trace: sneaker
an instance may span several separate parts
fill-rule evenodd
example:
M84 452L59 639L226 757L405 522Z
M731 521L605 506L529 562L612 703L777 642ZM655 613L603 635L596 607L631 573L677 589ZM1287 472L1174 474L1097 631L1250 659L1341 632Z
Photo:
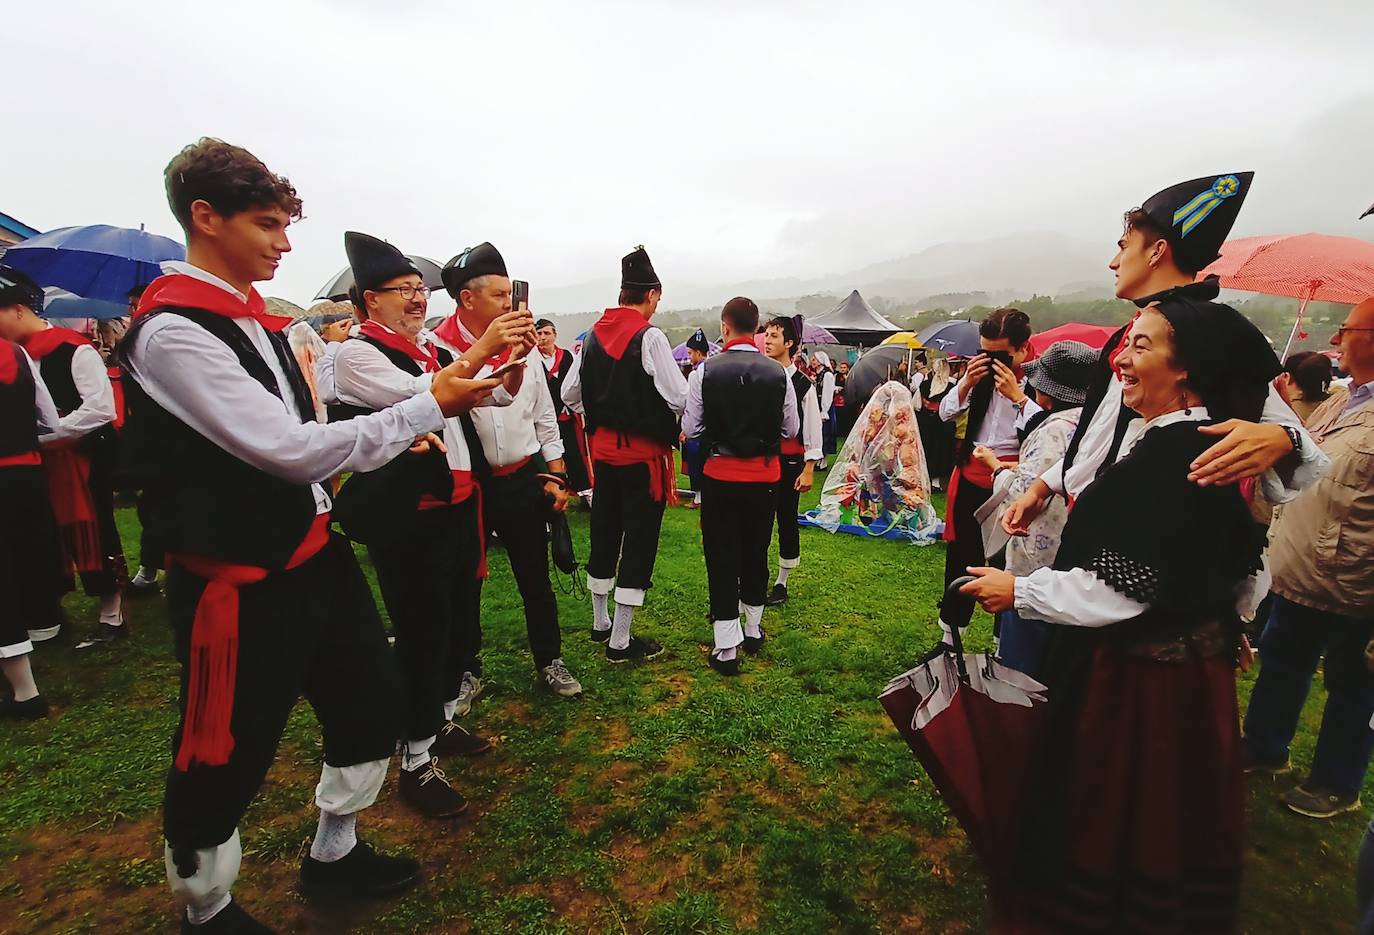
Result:
M764 602L765 606L777 606L786 602L788 595L786 584L775 583L770 594L766 597Z
M437 759L431 758L429 763L416 770L400 770L399 787L402 799L414 810L425 817L439 819L455 817L467 808L467 799L451 786L445 775L437 766Z
M1330 792L1324 789L1308 789L1300 785L1279 796L1279 802L1295 813L1317 819L1326 819L1361 809L1361 804L1358 794L1342 796Z
M1263 761L1257 758L1243 745L1242 750L1243 772L1248 775L1255 774L1264 774L1279 775L1291 771L1292 767L1291 759L1285 758L1283 762L1277 764L1270 762Z
M236 902L231 898L230 902L207 922L195 926L183 915L181 929L182 935L249 935L277 935L276 931L256 921Z
M474 756L490 750L493 745L490 740L470 732L451 721L442 727L431 748L436 755L445 756L457 755Z
M611 628L609 627L603 630L592 628L590 639L594 642L605 644L609 641L611 634Z
M613 663L620 663L636 660L647 660L655 658L663 652L663 647L654 640L631 635L626 649L615 649L608 645L605 652L607 660Z
M740 671L738 655L729 660L723 660L719 658L719 650L712 650L708 658L708 662L710 667L722 675L731 677L740 675Z
M12 698L6 698L0 699L0 719L38 720L46 717L49 712L46 700L41 694L24 701L16 701Z
M97 628L90 638L78 643L75 648L79 650L111 644L126 639L128 635L127 625L113 625L103 621L97 624Z
M28 630L29 640L34 643L39 643L49 641L56 638L60 634L62 627L60 623L50 627Z
M745 652L750 655L756 655L761 651L766 640L766 633L761 626L758 637L751 637L746 634L743 638L742 647Z
M580 697L582 693L582 686L575 678L565 664L562 659L554 659L551 664L540 669L541 682L552 692L562 697L573 698Z
M391 894L413 885L419 879L419 863L412 858L379 854L369 845L359 840L348 854L336 861L321 862L308 855L302 862L300 872L300 889L309 895L360 896L370 897Z
M462 717L470 713L473 703L481 697L484 691L484 685L482 679L470 672L464 672L457 697L457 701L454 713L454 717Z

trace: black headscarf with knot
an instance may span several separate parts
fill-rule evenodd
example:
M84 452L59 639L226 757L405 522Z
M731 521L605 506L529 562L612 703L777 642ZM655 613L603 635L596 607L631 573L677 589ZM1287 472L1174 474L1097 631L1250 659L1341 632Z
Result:
M1187 384L1200 398L1212 419L1220 421L1234 418L1259 422L1271 383L1283 369L1272 347L1259 329L1231 306L1213 301L1219 293L1219 284L1215 276L1204 280L1136 300L1138 305L1158 311L1170 324L1176 362L1188 373Z

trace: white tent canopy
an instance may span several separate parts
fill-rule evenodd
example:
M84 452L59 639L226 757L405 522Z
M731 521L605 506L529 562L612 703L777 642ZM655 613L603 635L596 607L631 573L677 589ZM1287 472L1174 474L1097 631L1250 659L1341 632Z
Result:
M875 311L855 289L832 310L809 320L809 324L828 330L844 343L865 344L877 344L884 338L902 330Z

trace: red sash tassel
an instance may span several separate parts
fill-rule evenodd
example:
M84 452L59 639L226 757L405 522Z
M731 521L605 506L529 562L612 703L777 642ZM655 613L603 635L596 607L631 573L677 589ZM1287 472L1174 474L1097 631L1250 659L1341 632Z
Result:
M88 456L69 444L46 448L42 454L54 518L57 523L62 552L62 566L64 570L74 567L79 572L98 572L104 567L104 559L99 524L90 487L90 461Z

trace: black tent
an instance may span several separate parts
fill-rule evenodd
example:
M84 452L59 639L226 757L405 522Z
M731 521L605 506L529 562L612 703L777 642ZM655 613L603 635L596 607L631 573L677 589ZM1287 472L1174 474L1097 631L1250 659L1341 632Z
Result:
M878 314L856 290L832 310L809 320L809 324L827 329L842 345L871 346L879 344L884 339L902 330Z

